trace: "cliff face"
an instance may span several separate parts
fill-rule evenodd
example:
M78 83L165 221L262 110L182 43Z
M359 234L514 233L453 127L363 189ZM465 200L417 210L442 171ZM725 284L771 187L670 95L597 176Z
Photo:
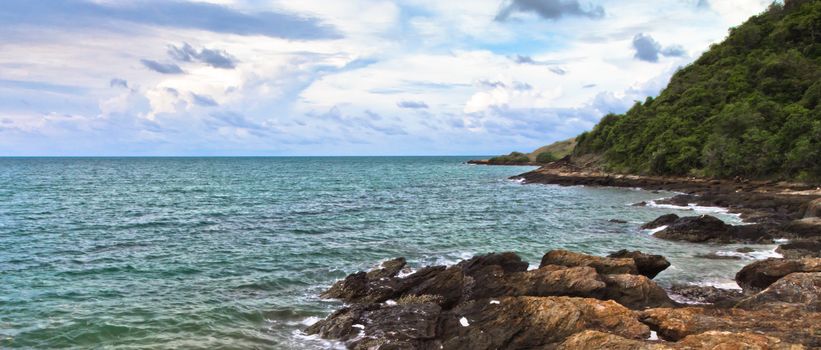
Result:
M695 62L677 72L659 96L636 104L624 115L606 115L593 130L580 135L574 153L574 160L595 159L604 170L642 174L764 178L776 178L814 182L821 181L821 44L821 0L787 0L783 6L775 4L763 13L732 29L724 42L714 45Z

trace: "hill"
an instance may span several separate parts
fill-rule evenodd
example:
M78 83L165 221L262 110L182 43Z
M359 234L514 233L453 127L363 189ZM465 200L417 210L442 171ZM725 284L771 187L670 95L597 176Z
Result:
M738 176L763 179L784 179L817 182L821 179L821 48L821 0L787 0L784 5L774 4L765 12L732 29L724 42L713 46L692 64L679 70L658 97L636 103L626 114L605 116L593 130L579 135L573 154L574 160L595 159L597 166L606 171L655 175L683 175L724 178Z

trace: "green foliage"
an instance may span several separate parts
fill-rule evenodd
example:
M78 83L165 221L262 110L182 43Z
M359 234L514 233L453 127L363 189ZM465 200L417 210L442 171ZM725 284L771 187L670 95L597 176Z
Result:
M783 6L775 3L765 12L732 29L724 42L713 46L692 64L679 70L657 98L639 102L623 115L606 115L593 130L578 136L574 155L598 154L603 156L605 167L611 170L649 174L655 174L794 179L813 182L821 181L821 57L821 0L792 0Z
M531 162L527 155L519 152L513 152L508 155L500 156L489 159L490 164L508 165L517 164L526 164Z
M550 163L555 161L559 159L550 152L540 152L536 157L536 162L542 164Z

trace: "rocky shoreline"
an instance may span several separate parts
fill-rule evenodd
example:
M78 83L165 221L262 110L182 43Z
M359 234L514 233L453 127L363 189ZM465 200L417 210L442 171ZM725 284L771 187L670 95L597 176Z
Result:
M680 192L658 204L726 207L750 224L734 226L708 215L685 217L669 214L645 224L642 229L654 229L655 238L700 243L771 243L779 237L791 240L777 249L785 258L772 258L747 265L734 276L741 290L675 284L665 290L652 279L671 264L662 256L624 250L602 257L561 250L548 251L534 270L515 253L493 253L464 260L452 266L431 266L409 272L404 258L385 261L379 269L351 274L320 295L324 298L342 300L346 306L306 329L306 333L341 342L352 349L821 349L821 190L801 184L617 175L585 170L561 161L515 177L529 183L629 187Z
M804 349L821 347L821 259L768 259L748 265L735 276L743 291L727 291L712 287L674 286L670 292L707 304L692 305L675 301L651 278L671 265L664 257L626 250L615 252L606 258L560 250L552 250L545 254L538 268L532 269L513 252L477 256L454 265L426 267L414 272L407 271L403 257L387 261L378 269L352 274L332 286L321 297L343 300L346 306L306 329L306 333L343 342L349 349Z

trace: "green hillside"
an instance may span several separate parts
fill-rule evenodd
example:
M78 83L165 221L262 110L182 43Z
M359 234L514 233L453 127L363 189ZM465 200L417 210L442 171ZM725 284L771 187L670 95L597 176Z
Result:
M579 135L573 157L595 156L601 159L601 166L610 171L649 174L787 179L817 182L821 179L821 17L821 0L787 0L784 5L774 4L765 12L732 29L724 42L713 46L694 63L678 71L658 97L636 103L626 114L605 116L593 130Z

